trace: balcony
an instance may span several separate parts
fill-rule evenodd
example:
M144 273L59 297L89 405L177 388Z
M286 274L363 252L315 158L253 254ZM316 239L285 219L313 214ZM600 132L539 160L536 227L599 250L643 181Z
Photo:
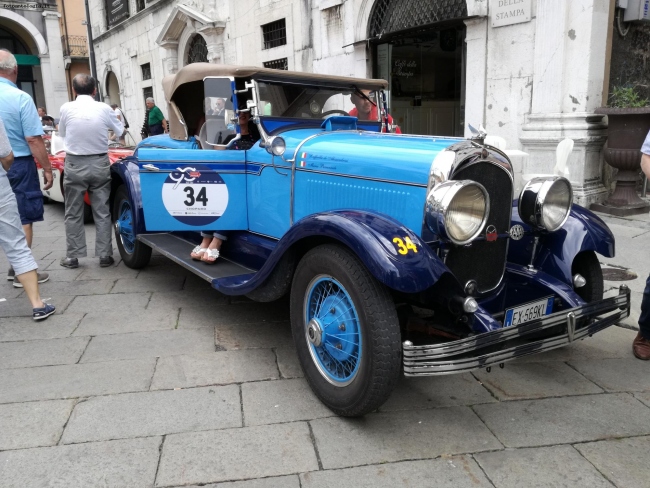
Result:
M75 35L65 36L65 35L61 37L63 49L63 53L64 57L68 57L83 58L88 57L88 45L86 36L73 36Z

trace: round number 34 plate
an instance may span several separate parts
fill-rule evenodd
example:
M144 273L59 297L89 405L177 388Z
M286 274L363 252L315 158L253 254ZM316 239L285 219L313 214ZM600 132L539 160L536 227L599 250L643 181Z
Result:
M191 167L180 167L170 173L163 184L162 193L162 200L168 213L181 222L189 225L202 226L212 223L222 216L228 206L228 191L227 186L219 174L210 171L204 167L195 166Z

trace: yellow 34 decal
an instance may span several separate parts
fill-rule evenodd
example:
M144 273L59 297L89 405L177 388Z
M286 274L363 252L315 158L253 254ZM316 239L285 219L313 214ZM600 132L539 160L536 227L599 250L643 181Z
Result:
M416 246L408 236L403 238L403 239L399 237L395 237L392 242L396 245L398 253L402 255L405 255L409 253L409 251L413 251L415 253L419 252L418 251Z

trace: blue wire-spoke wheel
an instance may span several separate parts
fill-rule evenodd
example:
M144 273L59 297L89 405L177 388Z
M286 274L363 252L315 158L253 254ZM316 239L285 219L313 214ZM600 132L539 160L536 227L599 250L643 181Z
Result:
M132 254L135 249L135 244L136 238L133 231L132 212L130 202L123 200L120 203L116 223L116 227L119 237L124 248L128 253Z
M304 305L305 329L305 338L312 358L320 374L331 384L338 387L344 387L351 383L358 374L361 362L362 349L362 338L360 322L355 306L349 294L340 282L331 276L325 275L318 275L308 284Z

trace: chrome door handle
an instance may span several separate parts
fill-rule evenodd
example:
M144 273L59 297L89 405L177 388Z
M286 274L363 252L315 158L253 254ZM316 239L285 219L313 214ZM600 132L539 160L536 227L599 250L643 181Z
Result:
M160 171L160 169L152 164L146 164L142 166L142 168L147 170L154 171Z

